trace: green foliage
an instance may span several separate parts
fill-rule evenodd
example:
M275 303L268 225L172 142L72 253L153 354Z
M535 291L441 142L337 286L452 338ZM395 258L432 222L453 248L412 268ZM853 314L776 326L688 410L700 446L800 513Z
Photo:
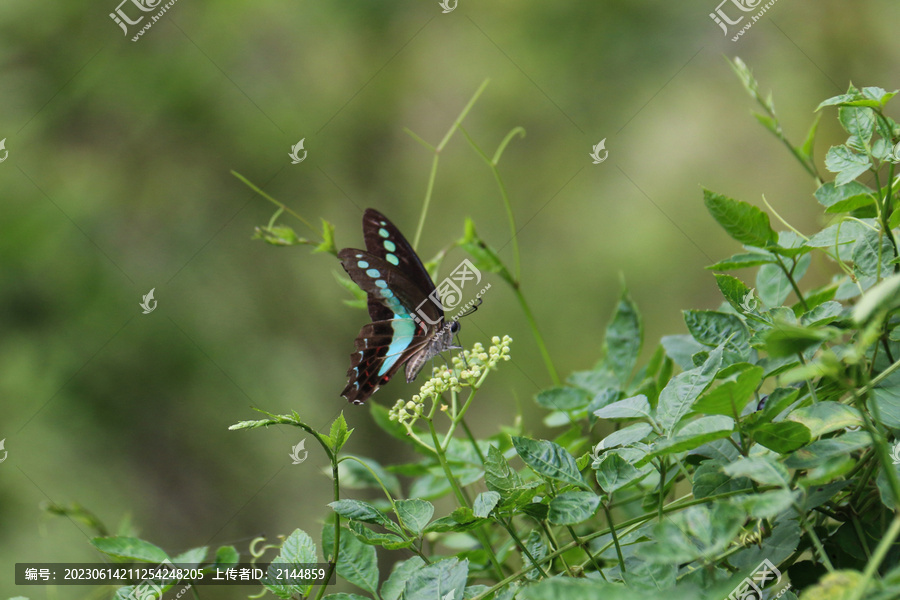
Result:
M559 382L550 360L546 361L554 385L536 394L536 404L548 412L546 424L566 426L552 439L535 439L518 420L484 440L474 438L465 418L481 399L488 376L510 357L511 338L495 336L487 349L480 342L434 374L410 400L398 400L391 410L371 405L372 418L387 435L407 443L420 457L413 463L386 466L341 452L352 432L341 414L326 433L317 432L295 413L235 424L234 431L286 424L311 433L329 458L335 493L318 548L307 533L297 530L276 547L284 562L326 562L356 592L325 595L326 586L267 586L276 596L311 595L335 599L435 600L644 598L660 591L670 598L726 597L765 561L782 574L766 591L784 598L895 598L900 596L900 444L900 254L897 250L898 192L894 183L900 127L883 112L893 94L871 86L826 100L819 108L838 107L838 121L850 137L827 152L825 164L835 181L821 182L811 155L818 118L800 147L785 138L770 95L764 98L748 68L737 58L731 65L764 112L757 116L815 179L815 198L830 220L822 230L809 236L749 203L704 189L703 199L711 216L744 250L708 268L717 272L756 269L753 288L737 275L715 273L723 300L718 310L685 310L686 334L666 336L642 365L643 329L639 307L624 290L607 327L598 363ZM519 287L518 268L510 269L467 219L464 238L456 242L483 271L497 274L517 295L527 319L534 321ZM98 550L114 558L156 562L169 559L164 550L134 537L103 537L91 541ZM260 235L267 242L300 240L273 221ZM808 284L803 279L814 260L834 276L828 283ZM386 503L342 497L348 490L374 488ZM318 250L333 250L333 232L325 222ZM207 548L198 548L177 558L202 563ZM377 565L386 554L395 563L385 578ZM236 561L233 549L219 549L216 561ZM510 134L491 161L473 144L494 171ZM875 190L855 180L864 175L875 180ZM396 474L411 479L405 495ZM439 147L444 145L470 107L470 103Z

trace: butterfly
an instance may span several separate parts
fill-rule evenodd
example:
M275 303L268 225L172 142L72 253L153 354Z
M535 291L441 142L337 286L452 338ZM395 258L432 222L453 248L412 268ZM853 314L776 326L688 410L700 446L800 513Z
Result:
M351 366L347 373L348 382L341 395L354 404L362 404L404 366L407 383L414 380L427 361L443 351L462 348L453 344L453 338L460 328L457 319L445 324L443 307L432 280L416 253L397 227L378 211L368 208L363 215L363 231L366 250L347 248L340 251L338 257L349 276L367 295L368 312L372 320L361 329L355 341L355 351L351 356Z

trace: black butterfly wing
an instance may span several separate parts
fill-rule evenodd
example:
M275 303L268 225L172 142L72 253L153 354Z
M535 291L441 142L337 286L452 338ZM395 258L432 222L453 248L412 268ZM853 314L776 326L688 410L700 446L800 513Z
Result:
M363 233L367 251L372 254L386 261L404 274L421 294L421 297L415 306L410 307L413 311L430 295L434 294L434 301L425 302L420 308L431 324L443 323L444 314L438 303L441 298L436 297L435 286L423 264L413 248L395 225L381 213L371 208L366 210L363 219ZM372 298L370 296L369 311L373 321L386 318L384 311L376 307L373 314Z
M376 320L363 327L355 341L355 351L351 358L351 366L347 373L349 381L341 395L353 403L361 404L382 385L388 381L410 357L419 353L429 344L432 337L433 327L413 316L416 306L427 299L412 281L394 265L366 251L347 248L337 253L344 268L355 283L368 294L370 314L384 315L388 318Z

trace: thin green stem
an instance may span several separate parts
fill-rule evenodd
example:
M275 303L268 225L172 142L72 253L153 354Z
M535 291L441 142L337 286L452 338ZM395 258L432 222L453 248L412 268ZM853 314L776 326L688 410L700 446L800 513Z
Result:
M319 233L305 218L281 202L275 199L250 181L242 175L232 170L231 174L240 180L258 194L277 206L281 209L299 220L309 229L318 236Z
M440 154L452 137L476 102L479 97L489 83L489 79L485 79L470 99L441 141L433 150L435 155L433 160L426 193L419 221L412 245L415 250L421 238L422 233L430 204ZM417 136L413 136L419 141L427 146L427 144Z
M609 531L615 546L622 573L626 572L625 560L621 548L615 526L609 506L605 503L602 504L606 515L609 526Z
M808 311L809 309L808 305L793 276L793 269L788 270L781 257L775 254L775 257L780 267L784 273L797 297L804 309L804 311Z
M572 526L568 525L566 527L570 535L575 542L577 542L582 551L584 552L588 559L602 576L602 569L595 557L591 552L588 544L581 539L575 531ZM624 571L624 565L623 567L623 573Z
M439 442L436 429L430 417L426 421L434 443L437 456L443 470L456 496L460 506L470 508L469 501L461 488L446 459L444 451ZM504 576L503 570L486 534L483 530L478 529L473 532L484 548L500 579Z
M550 543L551 550L555 551L559 549L559 544L552 530L548 525L546 520L540 520L540 526L547 536ZM563 555L560 555L560 560L568 574L573 577L577 576L568 563ZM552 569L552 564L550 566Z
M803 511L800 506L795 503L793 505L798 517L801 527L805 530L817 552L822 563L829 572L833 572L834 568L818 536L808 522Z
M502 519L498 519L499 522L509 534L516 544L519 549L529 560L534 568L544 577L548 577L548 575L539 562L530 552L526 546L519 537L511 525Z
M861 600L864 596L869 584L900 533L900 512L898 512L876 549L871 559L867 563L863 575L862 580L859 585L855 586L848 600Z
M543 339L537 327L537 323L525 298L518 286L513 288L515 294L522 308L532 332L538 346L546 367L555 386L561 385L561 381L559 377Z

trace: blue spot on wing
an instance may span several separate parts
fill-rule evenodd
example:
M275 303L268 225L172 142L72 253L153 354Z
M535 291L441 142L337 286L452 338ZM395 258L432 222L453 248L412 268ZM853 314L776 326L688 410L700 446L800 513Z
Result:
M393 254L387 254L385 258L389 263L390 263L396 266L400 265L399 264L399 261L397 257Z
M390 252L394 252L396 250L396 246L393 242L389 240L385 240L384 245L385 249Z
M390 234L389 233L386 229L382 228L381 227L378 231L379 235L384 238L388 238Z
M381 376L388 372L397 362L400 358L402 354L411 344L416 330L416 326L413 320L409 318L403 318L403 315L395 315L395 319L391 323L393 333L392 340L387 350L385 359L378 373Z
M369 269L365 272L369 277L376 278L380 277L380 272L376 269L372 268L374 269Z
M369 263L365 261L358 261L358 267L362 269L366 269L369 267Z

